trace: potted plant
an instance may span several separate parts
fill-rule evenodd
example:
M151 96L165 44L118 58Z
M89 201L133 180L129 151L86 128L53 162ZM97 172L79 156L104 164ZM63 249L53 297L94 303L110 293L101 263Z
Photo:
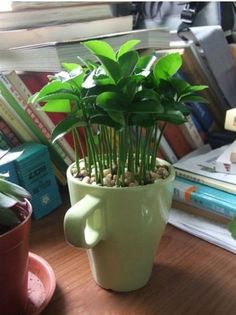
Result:
M128 291L143 287L150 277L155 253L166 224L172 197L172 185L175 174L173 167L169 163L156 158L161 138L167 123L179 124L184 123L190 112L185 103L191 100L204 100L196 94L206 86L192 86L176 75L182 64L181 56L177 53L167 55L158 59L154 52L141 57L134 49L140 40L131 40L123 44L116 53L106 41L92 40L83 44L91 52L95 59L85 61L80 59L81 64L63 64L64 71L50 78L49 83L29 99L31 103L43 103L41 110L52 112L62 112L66 114L64 119L55 128L52 134L52 140L55 141L68 132L72 132L75 150L75 163L68 168L67 174L70 197L72 207L66 213L64 227L66 239L73 245L87 248L93 276L97 283L105 288L120 291ZM82 143L81 130L86 143ZM79 149L82 155L78 156Z
M7 174L0 174L0 285L0 314L9 315L23 314L27 302L28 296L28 239L32 209L29 201L30 195L24 188L7 180ZM0 165L6 162L9 162L19 156L20 152L9 153L5 151L0 154Z

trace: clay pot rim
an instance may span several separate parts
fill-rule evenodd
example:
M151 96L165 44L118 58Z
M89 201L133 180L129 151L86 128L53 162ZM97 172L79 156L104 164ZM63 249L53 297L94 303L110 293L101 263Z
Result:
M25 219L19 224L10 230L5 233L1 235L0 234L0 239L2 239L6 237L10 234L20 229L21 229L21 228L25 223L26 225L26 222L30 220L32 213L32 206L29 200L27 199L25 199L27 207L28 214L27 215L26 219Z

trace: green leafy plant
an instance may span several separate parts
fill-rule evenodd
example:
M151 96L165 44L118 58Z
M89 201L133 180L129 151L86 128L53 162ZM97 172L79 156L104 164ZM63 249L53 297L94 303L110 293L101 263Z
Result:
M9 176L7 173L0 173L0 234L14 227L22 222L22 215L15 206L17 205L19 206L24 204L25 198L30 199L30 194L22 187L7 180ZM22 152L22 151L9 152L6 150L0 152L0 165L11 161L17 158Z
M116 173L115 186L125 186L125 171L133 173L138 184L142 185L150 182L146 173L155 171L157 152L163 132L167 123L180 124L186 122L186 118L190 113L185 102L197 100L202 102L206 100L196 94L207 86L197 85L191 85L177 76L177 72L181 68L182 62L181 56L177 53L169 54L158 59L154 52L148 55L142 56L133 48L139 43L139 40L131 40L123 44L117 52L106 41L92 40L84 43L84 45L96 60L81 60L80 64L63 64L64 71L50 78L50 82L30 98L29 103L43 103L41 110L49 112L61 112L66 114L64 119L57 125L52 134L52 141L55 141L67 133L72 132L75 150L75 160L78 177L81 171L80 158L83 158L86 170L90 176L94 175L97 183L103 184L104 169L109 169ZM86 143L83 147L81 135L78 131L78 127L83 128ZM79 148L83 156L78 156Z

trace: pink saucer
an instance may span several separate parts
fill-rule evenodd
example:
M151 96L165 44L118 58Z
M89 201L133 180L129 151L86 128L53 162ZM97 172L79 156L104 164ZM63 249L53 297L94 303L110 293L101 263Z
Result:
M46 260L39 256L30 252L29 255L29 261L28 284L28 302L26 310L25 315L38 315L43 311L50 301L55 291L56 283L55 275L53 270Z

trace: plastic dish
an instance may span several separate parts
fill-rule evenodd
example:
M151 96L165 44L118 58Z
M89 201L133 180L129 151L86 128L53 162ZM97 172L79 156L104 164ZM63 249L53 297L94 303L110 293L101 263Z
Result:
M29 255L29 260L28 283L28 303L26 309L25 315L37 315L41 313L45 308L51 300L55 290L56 285L56 281L54 271L46 260L39 256L30 252Z

